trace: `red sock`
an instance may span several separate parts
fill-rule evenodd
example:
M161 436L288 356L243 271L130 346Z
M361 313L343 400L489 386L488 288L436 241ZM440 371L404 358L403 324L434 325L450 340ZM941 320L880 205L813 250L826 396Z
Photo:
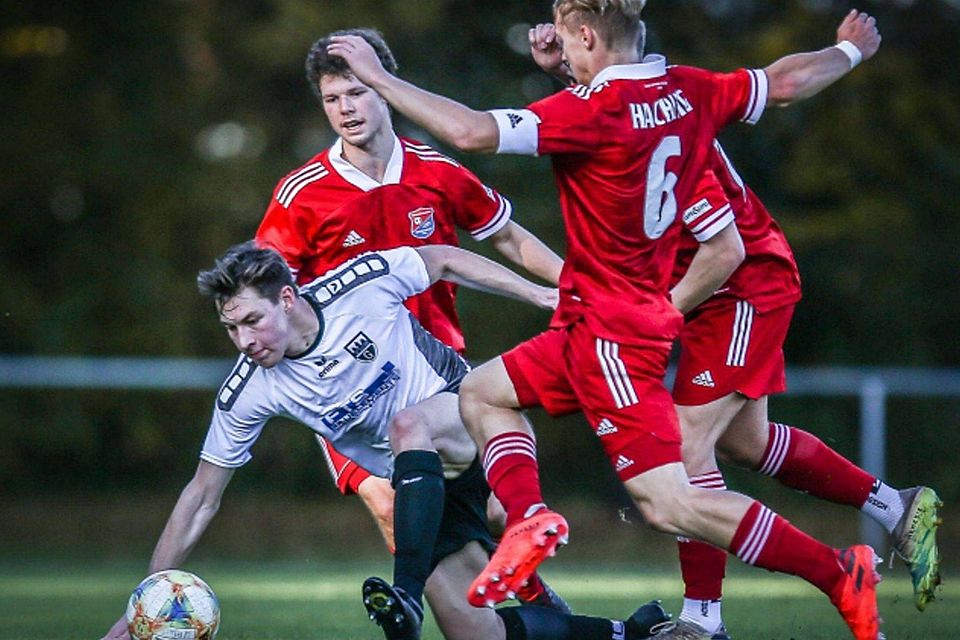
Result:
M536 444L533 437L521 432L505 432L489 440L483 458L483 465L488 483L494 493L503 505L507 515L506 522L507 526L524 517L528 508L533 505L543 503L536 452Z
M796 575L803 578L831 597L844 575L835 550L804 533L756 500L749 509L738 527L731 544L730 552L735 554L744 562L770 570Z
M684 538L678 538L678 547L681 573L685 588L684 597L699 600L719 600L722 595L722 583L725 576L727 553L723 550L709 544ZM692 485L706 489L725 490L726 486L720 470L691 477L689 480Z
M814 435L796 428L776 423L769 423L769 441L760 466L759 472L773 477L785 485L837 503L849 505L859 509L865 503L876 478L835 452Z

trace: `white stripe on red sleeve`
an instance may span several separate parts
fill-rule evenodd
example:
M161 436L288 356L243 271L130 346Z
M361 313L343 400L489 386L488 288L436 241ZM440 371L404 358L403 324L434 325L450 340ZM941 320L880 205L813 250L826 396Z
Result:
M753 69L748 70L751 80L751 93L747 108L741 121L751 124L756 124L759 120L765 109L768 95L768 80L765 72L761 69Z
M498 211L485 225L471 232L471 236L478 241L482 241L494 234L501 229L510 221L512 214L512 205L509 200L498 193L496 195L499 205Z

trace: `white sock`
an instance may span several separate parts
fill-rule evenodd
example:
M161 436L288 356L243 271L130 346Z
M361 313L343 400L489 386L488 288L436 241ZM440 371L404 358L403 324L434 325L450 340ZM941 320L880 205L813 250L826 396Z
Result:
M709 633L713 634L722 626L721 603L721 599L711 600L704 600L684 598L683 607L679 617L683 620L693 623L704 629Z
M863 512L885 527L888 533L892 533L903 514L904 508L898 491L877 478L866 501L861 508Z

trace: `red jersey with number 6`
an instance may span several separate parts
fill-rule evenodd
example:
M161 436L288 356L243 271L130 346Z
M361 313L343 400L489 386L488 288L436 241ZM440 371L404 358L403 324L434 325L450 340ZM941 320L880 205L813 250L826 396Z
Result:
M677 336L683 318L666 296L677 249L679 207L691 199L698 180L709 165L712 142L720 129L736 120L756 122L766 105L766 75L755 69L720 74L683 66L667 67L663 56L650 56L641 63L607 67L596 76L590 86L572 87L522 109L492 111L500 131L500 153L551 154L566 228L567 250L560 313L570 318L572 304L598 336L623 343L663 343Z

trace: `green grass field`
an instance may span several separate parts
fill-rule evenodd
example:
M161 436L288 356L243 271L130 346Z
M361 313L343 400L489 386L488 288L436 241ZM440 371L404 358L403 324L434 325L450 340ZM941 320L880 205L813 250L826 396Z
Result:
M380 639L383 635L367 620L359 598L359 585L369 573L389 571L389 566L375 561L338 565L311 563L220 564L205 562L190 567L213 586L221 600L223 620L218 640L322 640ZM0 562L0 640L59 640L99 638L120 614L142 568L135 565L70 565ZM819 591L798 580L737 566L731 566L725 594L725 619L735 640L834 640L850 637L836 613ZM622 618L648 599L662 597L669 611L679 608L681 588L677 572L626 572L565 563L559 558L543 572L552 585L565 596L578 612ZM912 607L910 585L901 566L895 570L881 569L890 576L880 585L880 607L886 623L882 626L889 640L923 640L956 638L960 608L950 597L942 597L921 614ZM426 623L424 640L441 639L431 620Z

